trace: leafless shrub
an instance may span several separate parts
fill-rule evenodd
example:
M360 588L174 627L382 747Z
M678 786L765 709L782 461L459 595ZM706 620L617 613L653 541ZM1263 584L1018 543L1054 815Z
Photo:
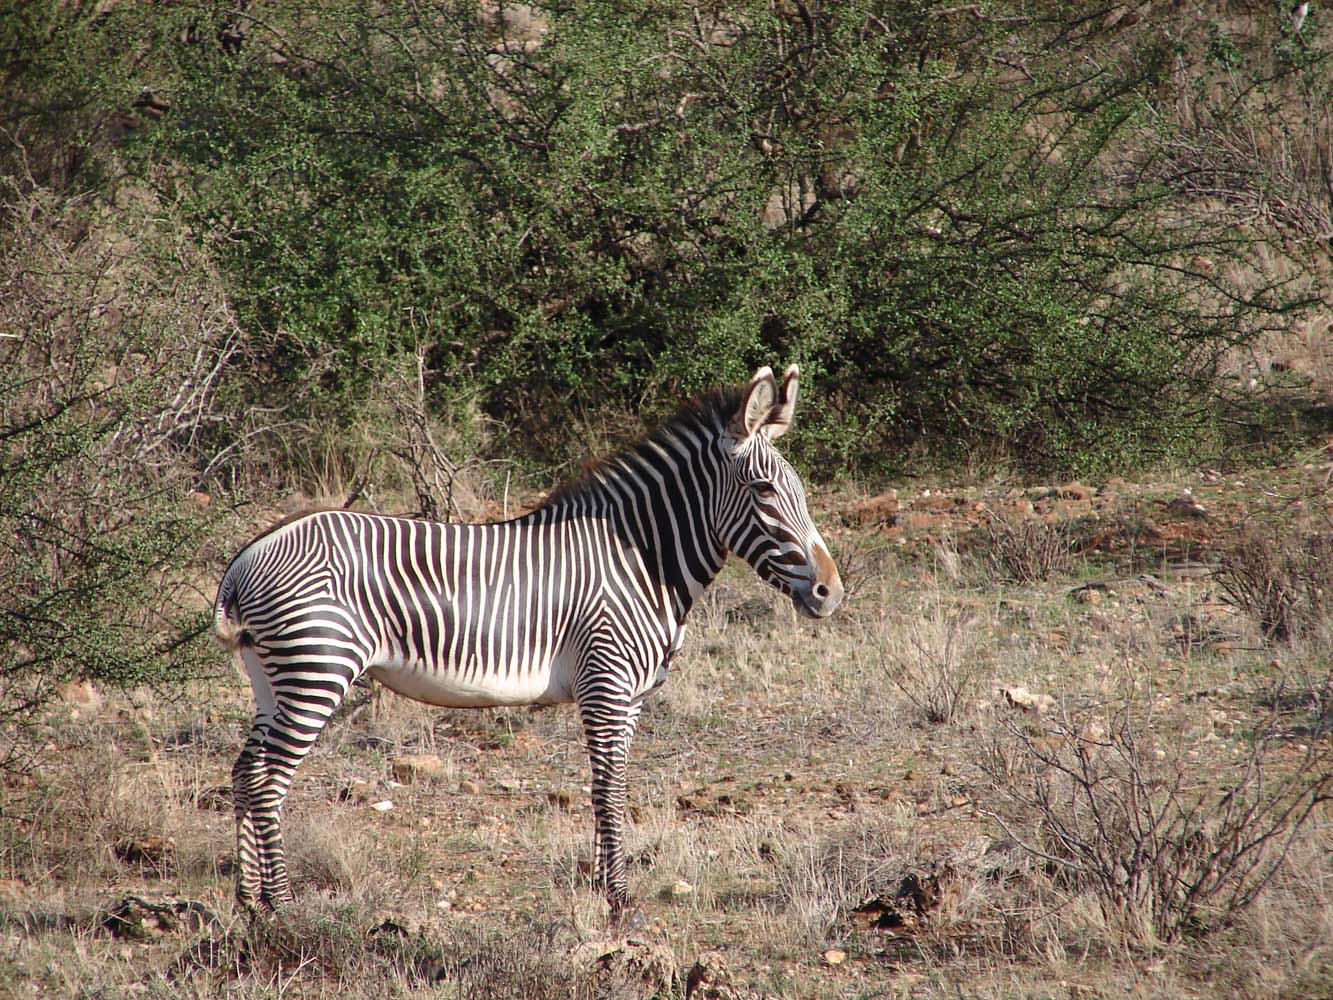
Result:
M1032 518L991 518L986 524L988 535L987 561L996 576L1026 585L1046 580L1054 574L1070 572L1073 566L1073 541L1068 525L1050 524Z
M890 680L912 702L929 724L945 724L954 720L976 692L978 670L977 645L972 636L973 617L966 609L948 613L937 603L932 611L911 622L899 648L886 647L884 664Z
M867 532L853 532L838 539L833 552L845 590L844 615L865 612L878 607L879 601L862 602L859 598L868 596L872 598L888 576L895 575L891 572L898 557L896 547L882 536Z
M421 515L432 520L466 520L466 514L477 507L477 499L463 477L466 463L455 462L440 443L428 406L426 355L423 349L416 354L415 371L402 375L400 388L393 400L398 423L397 432L391 445L394 454L404 463Z
M219 508L199 488L198 469L226 419L217 389L243 339L205 258L190 249L169 211L131 199L113 211L99 198L66 196L9 178L0 185L0 487L0 767L26 767L44 740L38 730L44 710L65 680L84 679L128 687L141 683L173 684L207 667L204 619L188 579Z
M1327 638L1329 605L1333 595L1333 532L1308 533L1294 538L1283 538L1275 532L1250 531L1226 552L1216 573L1218 585L1227 601L1253 617L1266 638L1280 642Z
M1266 735L1257 739L1221 789L1190 785L1190 770L1177 761L1160 760L1142 746L1126 711L1112 722L1107 737L1081 730L1066 721L1047 736L1036 737L1010 727L1014 752L996 754L993 759L1017 760L1021 767L987 767L1001 802L1015 808L1021 819L989 813L1022 850L1044 864L1059 886L1094 899L1103 920L1133 946L1149 946L1220 926L1254 902L1279 872L1305 824L1319 805L1333 797L1333 779L1327 760L1310 752L1303 766L1288 774L1275 774Z

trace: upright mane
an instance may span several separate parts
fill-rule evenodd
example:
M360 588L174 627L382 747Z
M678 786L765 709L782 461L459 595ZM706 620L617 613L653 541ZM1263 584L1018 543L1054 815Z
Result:
M552 489L540 506L545 507L561 501L577 498L598 489L602 471L622 456L642 452L651 444L663 444L686 428L697 427L709 430L721 430L738 410L744 391L742 386L730 385L717 388L691 399L649 434L635 442L586 464L578 476Z

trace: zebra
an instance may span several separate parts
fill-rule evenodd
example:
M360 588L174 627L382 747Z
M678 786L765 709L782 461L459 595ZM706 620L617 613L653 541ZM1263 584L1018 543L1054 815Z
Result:
M628 752L645 698L664 683L671 662L683 645L687 612L733 552L810 618L828 618L840 604L844 591L836 565L810 516L802 481L771 443L791 427L800 371L792 364L779 385L770 368L761 367L745 385L720 388L687 404L654 433L590 469L527 515L498 523L456 524L330 509L299 516L255 538L234 557L222 578L215 607L215 630L222 645L237 654L253 688L256 716L232 772L237 844L236 899L249 912L273 911L294 899L284 857L280 814L298 766L353 684L366 674L401 695L446 708L575 703L590 760L594 834L594 886L608 899L613 916L624 913L629 897L623 838Z

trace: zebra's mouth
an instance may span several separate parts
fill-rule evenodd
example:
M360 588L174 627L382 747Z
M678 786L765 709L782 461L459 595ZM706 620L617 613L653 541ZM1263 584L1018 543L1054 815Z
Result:
M809 591L792 589L788 591L795 609L804 617L814 620L823 620L832 615L840 603L840 596L831 596L828 589L817 585Z
M807 602L804 596L792 590L790 595L793 606L799 614L808 619L817 620L827 617L828 612L821 611Z
M840 583L834 589L821 582L811 584L795 583L777 576L768 578L771 585L789 597L795 610L803 617L813 620L822 620L828 618L841 603L842 589Z

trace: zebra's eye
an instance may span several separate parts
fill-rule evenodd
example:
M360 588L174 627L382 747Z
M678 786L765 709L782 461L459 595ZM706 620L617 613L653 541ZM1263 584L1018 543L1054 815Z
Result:
M776 487L771 482L763 481L757 481L750 484L752 490L758 499L767 501L776 498L778 492Z

